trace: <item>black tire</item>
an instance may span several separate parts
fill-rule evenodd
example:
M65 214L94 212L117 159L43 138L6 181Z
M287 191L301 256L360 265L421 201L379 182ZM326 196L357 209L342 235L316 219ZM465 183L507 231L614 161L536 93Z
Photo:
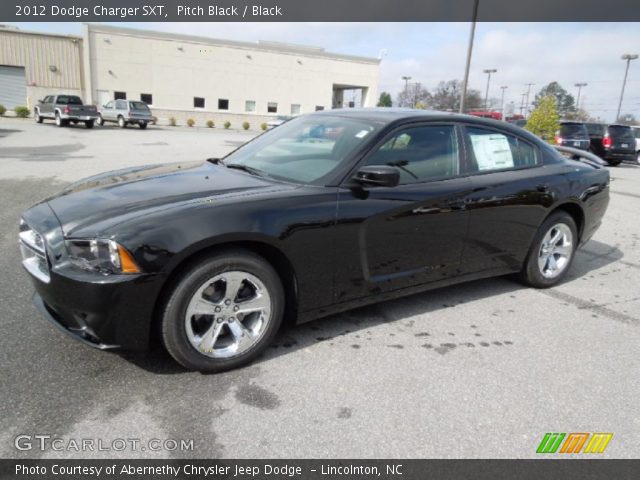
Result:
M568 213L563 211L557 211L549 216L539 228L535 236L524 264L519 276L520 280L527 285L537 288L549 288L561 282L569 270L575 256L575 252L579 241L576 223ZM543 255L543 241L548 232L554 227L560 224L566 225L572 234L570 256L568 260L564 265L560 273L552 278L545 277L542 272L539 266L539 256Z
M284 292L279 276L272 266L261 257L251 252L239 249L225 250L191 263L179 275L162 309L161 326L163 344L172 357L179 363L189 369L204 372L219 372L239 367L250 362L258 356L268 347L281 324L284 311ZM185 323L189 303L196 293L209 280L225 272L247 272L258 278L265 286L270 298L270 317L258 339L244 352L225 358L214 358L198 351L189 340Z
M124 118L125 117L119 116L117 121L120 128L126 128L127 124L127 123Z
M86 129L90 129L94 127L94 120L84 121Z
M40 124L43 123L44 118L40 116L39 112L40 111L36 109L34 117L35 121Z
M621 164L622 162L622 160L620 159L613 159L611 160L606 160L609 165L612 166L617 166Z
M139 125L140 129L146 129L147 127L147 123L145 122L140 122Z
M97 125L101 127L104 125L104 120L100 114L96 120Z

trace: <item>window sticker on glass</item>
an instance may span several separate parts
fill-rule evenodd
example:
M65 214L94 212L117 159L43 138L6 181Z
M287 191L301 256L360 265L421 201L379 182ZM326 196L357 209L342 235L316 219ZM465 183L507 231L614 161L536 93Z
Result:
M360 130L355 136L356 138L360 138L361 139L365 137L365 136L369 134L369 131L367 130Z
M514 162L513 157L507 137L501 134L477 135L470 134L470 136L479 171L492 170L498 170L514 167Z

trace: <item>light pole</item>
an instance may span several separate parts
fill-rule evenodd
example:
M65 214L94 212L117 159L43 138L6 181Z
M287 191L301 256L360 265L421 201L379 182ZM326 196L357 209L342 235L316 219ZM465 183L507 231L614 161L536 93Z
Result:
M473 9L472 18L471 28L466 60L465 68L465 72L462 85L460 97L460 102L459 113L464 113L469 74L475 33L475 30L478 12L479 0L475 0Z
M407 98L406 97L408 94L408 81L412 79L412 77L408 76L403 76L402 78L405 82L405 86L404 90L405 94L405 102L407 102ZM407 106L405 105L404 105L402 106Z
M578 91L576 105L576 110L579 110L580 106L580 101L581 91L582 87L586 87L588 84L584 82L580 82L582 83L577 83L573 86L578 87Z
M620 115L621 107L626 84L629 67L631 61L638 58L638 54L625 54L621 56L621 59L626 60L626 66L624 78L621 92L615 121L617 121Z
M485 97L484 107L485 111L487 110L488 106L488 95L490 82L491 74L497 72L497 69L486 69L482 72L488 75L486 90Z
M532 86L536 84L532 83L527 83L529 84L525 84L528 88L526 94L525 114L525 117L528 117L529 103L529 98L531 87Z
M505 116L505 109L504 102L505 90L509 87L507 86L501 86L502 93L501 94L501 110L502 120L505 121L506 121Z

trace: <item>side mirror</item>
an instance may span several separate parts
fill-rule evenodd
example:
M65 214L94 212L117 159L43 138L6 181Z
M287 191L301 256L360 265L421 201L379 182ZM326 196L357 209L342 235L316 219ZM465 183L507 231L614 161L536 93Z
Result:
M399 170L394 167L383 165L362 166L356 173L352 180L364 185L375 186L393 187L398 185L400 178Z
M43 103L44 102L43 99L39 99L38 101L39 103Z

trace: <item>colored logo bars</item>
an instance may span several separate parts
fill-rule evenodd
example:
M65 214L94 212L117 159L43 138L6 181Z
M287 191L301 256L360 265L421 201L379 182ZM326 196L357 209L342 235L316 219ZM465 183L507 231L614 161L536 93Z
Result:
M603 453L614 433L546 433L535 453L544 454L565 453L569 454L586 453ZM587 446L582 450L585 445Z

